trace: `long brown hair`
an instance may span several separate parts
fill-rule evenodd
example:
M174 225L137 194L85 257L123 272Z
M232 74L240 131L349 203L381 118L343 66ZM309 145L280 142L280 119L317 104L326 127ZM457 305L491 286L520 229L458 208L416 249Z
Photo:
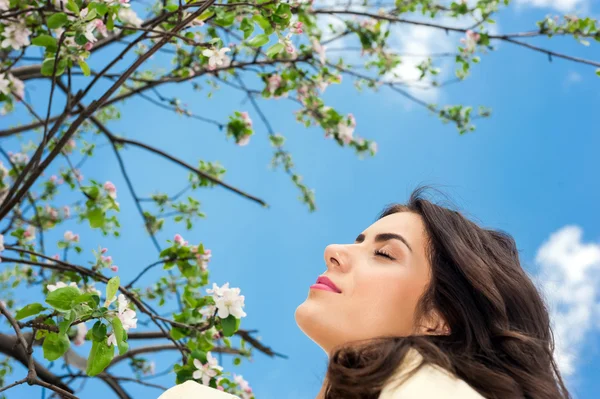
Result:
M509 234L480 227L457 211L435 204L424 198L424 193L429 187L418 187L411 195L407 204L394 204L386 207L377 219L399 212L412 212L422 216L428 238L427 251L432 270L431 282L420 299L415 322L434 308L443 317L451 331L448 336L379 337L358 343L347 343L337 348L330 357L325 380L324 395L326 399L375 399L400 365L410 347L418 350L426 363L438 365L461 378L486 398L569 399L569 395L553 357L554 343L548 311L540 294L520 264L515 241Z

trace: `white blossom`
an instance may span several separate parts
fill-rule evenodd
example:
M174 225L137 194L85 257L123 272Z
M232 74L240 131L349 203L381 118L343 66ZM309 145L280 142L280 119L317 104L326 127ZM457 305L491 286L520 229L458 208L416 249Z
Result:
M77 329L77 333L74 339L74 344L78 346L82 345L84 343L86 334L88 330L85 324L86 323L80 323L76 325Z
M6 78L5 74L0 74L0 93L2 93L6 95L8 95L11 93L10 84L10 80Z
M116 337L112 332L107 338L107 343L110 347L112 345L117 346L117 342Z
M14 77L12 74L8 73L9 74L0 74L0 93L7 95L14 94L18 99L22 99L24 96L24 83L19 79Z
M66 283L59 281L55 283L57 284L48 284L46 287L50 293L56 290L57 289L67 287L73 287L77 288L77 284L74 282L72 282L67 285Z
M137 323L136 312L128 307L129 303L126 298L124 294L119 294L118 299L118 312L117 316L120 320L122 324L125 331L127 331L131 328L137 328Z
M313 38L312 41L312 46L314 51L319 55L319 59L321 63L321 64L325 64L326 58L326 47L322 46L320 42L315 38Z
M244 296L239 294L239 288L234 288L224 292L223 296L216 299L215 300L218 311L218 316L223 319L228 317L230 314L237 318L245 317L246 315L242 308L244 307Z
M224 47L220 49L207 49L203 50L202 54L209 59L208 66L209 64L209 70L214 70L218 66L226 66L229 62L229 57L225 54L231 50L227 47Z
M0 11L4 11L9 9L10 6L9 1L10 0L0 0Z
M4 237L1 233L0 236L0 252L4 251L5 250L4 243Z
M124 25L128 26L137 27L141 27L143 20L137 15L135 11L130 8L121 8L118 12L118 18L122 21Z

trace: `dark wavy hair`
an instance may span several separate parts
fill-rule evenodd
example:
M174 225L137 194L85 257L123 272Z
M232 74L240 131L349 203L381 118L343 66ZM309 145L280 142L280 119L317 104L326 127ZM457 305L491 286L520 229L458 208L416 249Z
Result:
M509 234L480 227L457 211L433 203L424 198L424 192L431 187L422 186L413 191L407 204L394 204L386 207L377 219L399 212L412 212L421 216L425 226L427 238L426 252L432 268L431 280L418 304L415 323L434 309L444 318L450 330L450 335L424 335L404 337L380 337L338 346L330 356L323 390L325 399L365 399L376 398L400 365L410 347L418 350L423 357L423 363L435 364L458 376L486 398L569 399L569 395L553 357L554 343L548 310L540 294L520 264L515 241Z

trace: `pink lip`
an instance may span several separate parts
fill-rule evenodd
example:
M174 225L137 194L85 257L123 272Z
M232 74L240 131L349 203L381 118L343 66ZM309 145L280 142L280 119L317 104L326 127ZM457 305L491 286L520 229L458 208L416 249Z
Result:
M310 289L317 289L324 290L337 293L341 293L341 290L328 278L324 276L319 276L317 280L316 284L311 285Z

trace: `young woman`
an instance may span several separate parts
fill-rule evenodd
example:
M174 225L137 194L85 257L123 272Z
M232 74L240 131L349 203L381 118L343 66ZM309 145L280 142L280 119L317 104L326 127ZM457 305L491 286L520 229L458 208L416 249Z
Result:
M329 364L322 388L317 399L558 399L570 399L553 357L553 340L548 312L540 295L520 264L515 242L507 233L481 228L456 211L434 204L423 197L424 188L418 188L411 196L407 204L387 206L376 222L360 233L353 244L327 246L324 254L327 269L310 289L307 299L296 309L295 318L301 330L328 354ZM164 399L186 398L227 399L225 393L189 381L166 392Z
M424 188L418 188L406 205L391 205L383 211L376 222L360 233L353 244L329 245L325 251L326 271L310 289L306 301L296 309L295 318L301 330L328 354L329 365L318 399L346 399L487 398L570 399L553 357L553 340L547 308L535 286L520 265L517 248L512 237L505 233L480 227L456 211L434 204L423 197Z

